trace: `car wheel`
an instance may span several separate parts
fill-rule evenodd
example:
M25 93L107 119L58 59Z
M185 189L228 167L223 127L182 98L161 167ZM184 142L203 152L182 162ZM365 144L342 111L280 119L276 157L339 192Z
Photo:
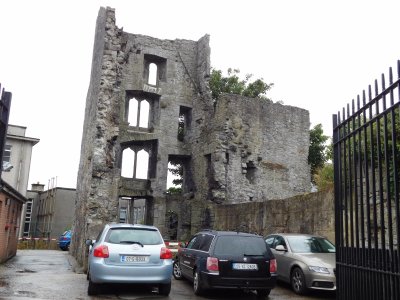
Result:
M270 289L262 289L260 290L256 290L257 294L257 298L261 298L262 299L268 296L269 296L269 295L271 291Z
M99 285L95 283L92 282L90 278L89 277L88 290L88 295L97 295L99 292Z
M168 296L170 292L171 288L171 282L167 283L169 284L160 284L158 288L159 288L159 294L164 296Z
M193 280L193 285L194 293L197 295L202 295L204 292L204 287L203 289L202 284L199 272L198 270L195 270Z
M173 264L173 277L177 280L181 280L182 278L182 274L181 269L179 263L180 262L175 261Z
M295 293L300 295L305 294L307 289L306 286L305 278L304 274L300 268L296 267L297 268L294 268L291 274L291 286Z

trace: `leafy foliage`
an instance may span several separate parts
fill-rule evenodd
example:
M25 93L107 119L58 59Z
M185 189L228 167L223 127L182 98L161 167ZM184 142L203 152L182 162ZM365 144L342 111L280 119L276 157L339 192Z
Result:
M254 98L258 98L267 100L272 101L266 96L266 92L273 87L273 83L264 83L263 78L250 82L252 74L247 74L244 79L240 79L239 76L240 70L228 68L227 75L228 76L224 77L221 70L212 69L209 84L212 94L212 98L217 101L221 93L227 93L241 95L248 97Z
M323 134L322 124L316 124L310 131L310 142L308 160L311 168L311 172L312 178L317 173L319 169L321 169L328 160L327 149L326 143L329 137ZM314 178L313 181L314 183Z
M167 189L167 194L173 195L176 194L181 194L182 192L182 188L180 187L171 187Z
M172 183L176 186L181 186L183 182L183 168L182 164L172 161L170 161L171 167L167 169L170 171L172 175L176 176L178 178L173 179Z
M334 173L333 164L327 163L322 167L323 168L318 169L316 173L313 178L314 178L314 181L317 186L319 191L328 189L333 188L334 184Z

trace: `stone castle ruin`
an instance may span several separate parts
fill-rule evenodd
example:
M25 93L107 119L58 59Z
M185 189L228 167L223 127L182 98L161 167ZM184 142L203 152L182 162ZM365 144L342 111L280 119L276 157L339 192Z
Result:
M121 221L121 210L124 209L124 222L135 222L136 203L142 203L143 222L157 226L166 238L185 239L201 228L218 228L218 222L212 206L265 201L287 198L305 193L310 190L310 178L308 162L309 132L309 112L303 109L229 94L223 94L215 105L212 99L208 83L210 72L210 51L208 34L197 41L183 40L162 40L147 36L128 33L117 27L115 21L115 11L110 8L100 8L96 26L90 85L87 96L76 197L75 232L71 248L72 254L84 265L87 250L84 242L86 238L95 239L104 223ZM168 162L180 163L183 167L182 194L172 195L167 193ZM131 164L125 167L125 160L130 157Z

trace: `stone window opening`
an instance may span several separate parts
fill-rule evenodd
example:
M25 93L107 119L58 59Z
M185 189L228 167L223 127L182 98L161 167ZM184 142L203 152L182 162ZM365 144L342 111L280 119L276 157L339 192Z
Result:
M182 142L186 140L184 139L189 135L191 122L191 108L180 106L178 121L178 132L177 139Z
M150 63L149 65L149 69L148 84L156 86L157 84L157 65L154 63Z
M150 155L146 150L142 149L136 151L130 147L123 150L122 155L121 176L126 178L141 179L148 179L149 159Z
M191 157L183 155L169 155L168 162L167 188L167 190L176 193L185 192L189 192L194 190L194 185L191 170Z
M130 126L144 128L148 128L149 126L149 122L150 106L149 102L145 99L139 99L139 100L134 97L128 100L128 111L127 120Z
M158 86L161 81L164 82L166 81L166 60L165 58L150 54L144 54L144 72L143 77L145 82L150 85L154 86Z
M166 214L166 227L167 235L170 240L175 240L177 239L178 225L178 214L175 212L171 210L169 210Z
M119 217L120 223L139 224L146 224L146 213L147 211L146 207L148 203L146 198L139 197L125 196L119 196Z
M256 183L257 173L257 168L253 161L248 161L246 164L246 177L250 184L254 184Z

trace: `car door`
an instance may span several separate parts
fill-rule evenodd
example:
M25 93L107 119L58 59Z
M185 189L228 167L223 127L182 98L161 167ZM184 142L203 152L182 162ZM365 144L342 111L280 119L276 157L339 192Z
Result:
M192 279L193 277L193 268L195 263L196 257L196 249L198 249L201 242L201 235L194 235L186 247L181 249L179 260L180 265L182 274L185 278Z
M277 270L278 278L282 280L288 281L290 277L291 256L292 256L289 249L288 250L287 244L284 237L280 235L275 235L274 237L274 241L272 245L271 249L277 261L277 266L278 266ZM286 251L280 251L276 250L276 247L280 245L283 246L285 250Z

